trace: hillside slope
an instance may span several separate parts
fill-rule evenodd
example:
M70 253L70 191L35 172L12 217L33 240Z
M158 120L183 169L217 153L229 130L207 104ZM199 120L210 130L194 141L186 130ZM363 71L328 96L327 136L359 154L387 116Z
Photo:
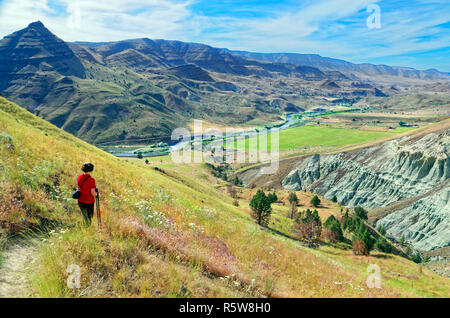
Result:
M248 204L241 201L241 207L232 206L232 200L198 179L184 177L171 172L121 160L101 151L46 122L5 99L0 98L0 223L3 235L17 233L22 229L40 225L41 230L54 228L40 244L38 266L29 278L34 296L49 297L63 296L110 297L138 296L145 297L245 297L250 296L327 297L446 297L450 296L449 281L403 258L376 252L370 257L354 256L351 251L324 245L317 249L309 249L291 237L257 226L248 213ZM80 166L85 161L92 161L96 167L94 174L101 193L103 228L83 228L76 204L69 197ZM368 289L366 283L368 264L379 264L382 274L382 289ZM73 290L66 288L67 269L72 263L81 267L81 289Z
M372 222L387 227L388 235L398 240L403 236L416 248L427 251L446 247L450 245L450 220L449 185L450 169L449 150L450 144L449 127L450 119L417 133L378 145L357 150L328 155L315 155L299 159L296 165L282 181L283 187L287 189L309 189L330 198L335 195L342 204L350 207L361 206L371 209L379 208L373 212Z

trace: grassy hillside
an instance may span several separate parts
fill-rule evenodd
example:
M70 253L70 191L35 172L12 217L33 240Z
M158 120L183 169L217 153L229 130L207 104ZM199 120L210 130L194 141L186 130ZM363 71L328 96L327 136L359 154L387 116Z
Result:
M258 296L320 297L448 297L450 293L450 281L403 258L376 252L369 257L355 256L350 250L340 249L326 243L315 250L304 247L302 243L282 232L289 229L280 212L273 220L280 224L275 231L258 227L249 215L248 202L242 197L240 207L233 206L230 198L201 178L195 178L164 168L158 171L139 163L120 160L60 130L12 103L0 98L0 222L3 238L37 225L54 230L38 241L37 267L29 273L33 295L44 297L94 296L105 297L241 297ZM101 191L103 227L83 228L76 203L69 197L81 164L87 161L94 162L96 169L93 174ZM380 265L382 277L382 289L369 289L366 285L368 264ZM73 290L67 289L67 267L73 263L81 267L81 289Z
M432 114L449 115L450 97L448 93L424 92L425 93L402 94L391 96L387 98L377 98L373 97L368 100L372 103L371 104L384 108L384 109L398 111L399 113L410 112L424 113ZM442 83L441 92L448 92L448 89ZM435 84L437 88L441 86L439 84Z

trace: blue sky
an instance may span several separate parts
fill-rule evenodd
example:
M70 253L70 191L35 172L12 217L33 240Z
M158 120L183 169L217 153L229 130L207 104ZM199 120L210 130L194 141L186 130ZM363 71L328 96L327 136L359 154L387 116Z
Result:
M231 49L266 52L314 53L358 63L364 62L414 67L420 69L436 68L450 73L450 0L444 0L275 0L222 0L55 0L0 0L0 37L22 28L33 21L40 20L53 32L66 41L108 41L142 37L170 39L202 43ZM367 12L368 6L374 4L380 8L381 28L369 28L366 21L373 11Z

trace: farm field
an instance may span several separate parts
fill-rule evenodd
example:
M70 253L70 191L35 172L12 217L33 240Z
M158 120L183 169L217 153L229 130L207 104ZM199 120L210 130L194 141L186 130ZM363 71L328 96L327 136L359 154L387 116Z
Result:
M412 128L398 128L394 130L378 131L376 130L364 129L335 128L315 126L302 126L280 131L279 136L279 151L296 149L307 146L318 146L331 148L357 144L393 136L410 131ZM248 140L245 144L245 149L249 150L252 144L252 149L254 148L255 144L254 140ZM271 134L267 134L267 141L268 149L271 150ZM234 148L241 149L243 142L239 146L235 141ZM232 148L232 143L226 143L226 148ZM259 141L258 143L258 150L259 148Z

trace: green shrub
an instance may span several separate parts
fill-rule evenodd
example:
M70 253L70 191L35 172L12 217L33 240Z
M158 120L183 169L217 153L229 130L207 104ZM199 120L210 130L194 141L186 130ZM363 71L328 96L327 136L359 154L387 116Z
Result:
M392 251L392 247L387 240L383 237L379 237L375 244L375 247L380 251L386 253L391 253Z
M298 197L297 197L295 192L290 192L289 195L288 199L290 204L291 204L291 206L294 201L297 205L298 203Z
M410 246L407 246L406 253L407 256L412 258L413 254L413 251Z
M334 195L331 200L332 202L337 203L337 199L336 195Z
M6 134L0 133L0 146L3 145L9 150L14 150L14 145L12 136Z
M238 176L235 176L234 180L233 181L234 185L237 186L241 186L243 185L243 181L238 178Z
M222 164L217 166L217 167L212 164L208 163L206 163L206 166L210 169L212 174L217 178L219 178L225 181L229 181L228 180L227 170L229 170L229 165L227 164ZM234 180L232 181L237 181L235 180Z
M399 242L401 246L405 246L406 244L406 240L404 234L401 236L400 242Z
M314 207L318 207L320 205L321 201L317 195L316 195L311 199L311 203Z
M379 226L378 226L377 230L380 234L384 236L386 233L387 232L385 227L381 225Z
M328 219L324 222L324 226L325 226L332 231L335 232L339 241L342 241L344 237L342 231L341 226L338 220L332 215L327 218Z
M11 144L13 143L13 139L12 136L6 134L0 133L0 142L3 143L7 143Z
M412 261L414 261L416 263L421 263L423 260L420 254L421 253L415 252L413 256L412 257Z
M269 199L262 190L258 190L256 194L253 197L250 203L250 206L252 210L253 214L259 225L266 226L268 225L270 218L272 212L271 203Z
M367 216L368 212L363 208L358 206L354 208L355 214L360 218L364 220L367 220L368 218Z
M321 235L322 226L320 218L318 214L317 210L312 211L308 209L305 211L301 212L298 216L296 220L297 227L300 233L301 238L307 240L308 244L308 247L312 248L316 246L318 242Z
M358 229L355 234L352 241L355 242L360 242L364 243L366 252L364 255L369 255L375 244L375 240L371 235L367 229L366 225L365 224L361 222Z
M347 212L344 217L343 228L344 229L349 231L353 233L357 232L362 222L361 218L357 217L359 216L349 217Z
M275 192L271 193L270 193L267 195L271 203L273 203L277 202L278 198Z

